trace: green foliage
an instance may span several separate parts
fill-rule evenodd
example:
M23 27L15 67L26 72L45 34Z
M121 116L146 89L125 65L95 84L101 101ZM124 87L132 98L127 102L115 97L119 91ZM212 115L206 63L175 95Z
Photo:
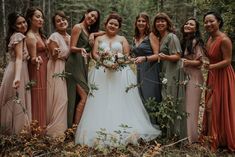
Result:
M157 118L157 121L159 124L163 134L163 136L168 136L169 138L169 130L176 120L180 120L188 115L183 111L179 111L177 106L181 105L181 101L177 101L177 103L175 103L175 101L173 97L169 95L167 95L165 99L164 99L159 103L156 102L154 98L150 98L146 101L145 106L149 114L152 119Z

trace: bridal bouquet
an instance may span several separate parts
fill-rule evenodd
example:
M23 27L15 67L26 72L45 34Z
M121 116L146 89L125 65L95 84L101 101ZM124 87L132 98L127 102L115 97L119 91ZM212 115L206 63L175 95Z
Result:
M98 69L101 65L102 66L108 69L113 70L122 70L126 65L131 63L131 62L128 58L128 56L123 54L124 53L118 52L114 52L110 51L110 49L106 48L108 49L101 49L100 47L99 52L100 59L97 61L96 66Z

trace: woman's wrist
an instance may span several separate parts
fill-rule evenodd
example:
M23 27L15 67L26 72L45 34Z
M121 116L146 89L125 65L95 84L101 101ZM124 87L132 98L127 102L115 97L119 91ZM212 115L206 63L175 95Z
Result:
M148 60L148 57L146 55L145 57L145 62L149 61Z

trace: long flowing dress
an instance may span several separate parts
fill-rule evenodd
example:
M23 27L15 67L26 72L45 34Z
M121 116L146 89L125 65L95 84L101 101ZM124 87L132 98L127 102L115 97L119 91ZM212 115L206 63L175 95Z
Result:
M53 75L58 74L62 74L65 70L65 63L67 58L69 54L69 43L66 43L66 42L61 34L57 32L56 32L52 34L51 35L48 40L48 43L52 42L50 41L56 42L60 49L60 53L58 54L58 58L55 60L50 56L47 67L47 134L54 137L57 136L63 135L65 130L67 129L67 105L68 101L67 92L67 87L65 78L56 77ZM70 41L70 37L67 33L67 37L68 35Z
M70 53L70 54L66 63L65 68L66 72L70 73L72 75L69 75L66 79L67 83L68 99L68 113L67 117L68 123L68 127L71 128L72 126L75 113L75 108L77 103L78 104L80 98L76 91L76 85L78 84L86 91L87 95L89 91L88 82L88 64L86 64L86 63L83 56L82 57L81 53ZM91 51L91 47L89 44L89 39L85 32L82 30L77 43L77 47L81 48L85 48L87 52L90 52Z
M26 85L29 81L28 71L27 60L29 56L28 53L26 46L24 41L23 52L23 59L21 73L20 81L20 85L18 89L17 90L12 87L15 76L15 62L16 58L14 50L15 45L22 41L26 37L22 34L20 33L16 33L11 36L10 41L8 45L8 51L10 55L10 60L8 65L5 71L0 90L0 98L1 120L1 129L5 129L3 131L10 134L18 134L23 129L24 125L29 126L32 117L31 114L31 97L30 90L26 90L25 87ZM19 97L20 103L18 103L14 100L16 96L16 92L20 93L19 94Z
M41 39L43 38L36 37L37 39L36 48L36 52L37 56L41 56L43 62L40 66L38 70L37 65L30 62L28 62L28 66L29 74L30 81L36 81L36 84L32 86L31 90L32 108L32 120L37 120L40 126L44 128L46 127L46 105L47 81L47 65L48 59L46 47L45 42Z
M147 113L143 105L140 97L137 88L133 88L126 93L125 89L131 85L136 83L136 77L132 70L127 66L120 70L115 71L113 70L105 69L104 67L94 68L89 72L89 84L97 87L97 90L91 90L92 94L90 93L80 122L78 126L75 138L75 143L84 144L91 146L93 146L97 144L102 145L112 145L112 142L108 140L113 135L120 143L125 144L129 142L135 143L138 138L142 138L148 140L150 140L158 136L161 132L152 126ZM122 53L122 44L118 42L109 43L109 41L104 41L99 43L99 48L104 49L109 49L113 52L118 52ZM120 138L116 136L119 136L113 131L122 131L123 128L118 126L123 125L121 124L131 127L126 130L130 134L122 134L122 140L119 141ZM107 141L100 141L97 139L100 135L97 131L105 132L107 133Z
M192 66L186 66L188 67L184 67L184 71L186 74L188 81L187 86L186 84L185 100L186 112L188 113L187 122L187 134L190 143L193 142L197 142L198 140L198 123L199 109L201 97L202 90L200 88L200 84L201 86L203 82L203 78L202 73L200 69L200 66L196 67ZM198 44L195 48L194 46L194 51L192 54L188 54L187 48L185 51L184 54L184 58L188 59L189 60L202 60L203 53L203 49ZM195 41L193 43L195 46Z
M206 93L206 107L211 104L210 112L211 114L211 121L209 121L209 117L206 116L206 112L204 113L203 126L202 135L208 136L212 137L212 143L211 141L212 150L216 150L218 146L223 146L227 147L230 151L235 151L235 74L231 64L223 68L210 70L208 74L208 80L207 84L212 89ZM222 37L218 37L211 45L208 50L208 57L211 64L214 64L221 61L223 59L223 55L221 51L221 47ZM208 128L209 125L212 128ZM210 125L207 124L210 123Z
M172 97L172 101L176 106L177 104L177 111L180 112L186 111L185 110L184 102L182 101L184 97L184 91L185 93L184 87L179 85L179 81L185 80L184 79L183 70L181 70L179 61L175 62L166 61L162 61L161 73L160 75L162 76L162 80L166 79L167 83L162 85L162 98L163 100L167 99L168 95ZM178 53L182 53L181 46L178 38L175 34L171 33L169 33L161 39L160 44L160 53L163 53L167 55L172 55ZM174 122L169 130L168 135L171 135L170 136L175 134L183 136L186 134L184 130L186 130L186 121L184 120L179 120L175 119Z
M159 77L160 71L160 66L158 62L156 61L153 62L144 62L142 63L137 65L137 83L140 84L139 89L138 87L140 95L143 102L144 103L150 98L155 98L156 103L161 101L161 92L160 75ZM136 55L134 56L149 56L153 54L153 51L151 47L149 36L146 36L142 42L137 46L138 45L133 44L132 48L132 52Z

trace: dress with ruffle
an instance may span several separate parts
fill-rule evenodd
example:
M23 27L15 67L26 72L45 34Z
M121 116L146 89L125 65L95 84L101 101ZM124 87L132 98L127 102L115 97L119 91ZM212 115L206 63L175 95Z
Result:
M20 85L18 89L15 89L12 87L15 76L15 64L16 58L14 50L14 47L20 42L24 41L25 36L21 33L16 33L11 36L10 41L8 45L8 51L10 55L10 60L8 65L5 71L1 85L0 92L0 97L1 119L1 128L5 133L12 134L18 134L22 130L24 126L29 126L29 125L31 121L31 97L30 90L26 90L25 86L29 81L28 71L27 60L29 57L25 42L23 42L24 46L23 47L23 59L21 73L20 81ZM18 93L18 101L16 101L16 93Z

